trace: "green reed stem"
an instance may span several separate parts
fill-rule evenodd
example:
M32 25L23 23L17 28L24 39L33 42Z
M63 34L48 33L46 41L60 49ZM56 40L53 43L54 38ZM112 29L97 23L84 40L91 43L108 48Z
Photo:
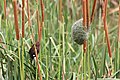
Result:
M81 53L82 52L81 56L82 55L82 71L81 75L80 80L82 80L84 75L84 66L83 68L84 64L84 60L83 59L84 59L83 54L84 56L83 49L83 45L81 51L82 49Z
M88 47L88 53L87 57L88 61L88 80L90 80L90 53L89 48L89 44L87 45Z
M24 38L22 38L22 57L21 61L22 59L21 64L21 76L22 74L21 80L24 80Z
M64 37L65 39L64 30L64 25L65 24L61 23L62 31L62 39L63 51L63 57L62 55L63 59L62 57L63 61L63 67L62 65L63 69L62 73L63 75L63 80L65 80L65 41Z
M83 71L84 75L84 80L87 80L86 75L86 53L83 53L83 58L84 64L83 62L84 69L84 73Z
M60 49L61 41L61 23L59 23L60 27L59 25L59 51L58 55L59 59L59 65L58 63L59 68L58 75L58 80L61 80L61 76L60 78L61 74L60 71L61 73L61 47Z
M20 50L20 44L19 40L17 40L18 42L18 52L19 64L19 71L21 80L22 80L22 76L23 78L21 71L21 63Z
M46 57L46 80L50 80L48 79L49 77L48 77L48 68L49 68L49 65L48 65L48 54L47 55L46 46L44 47L44 53L46 53L46 56L45 57ZM44 40L46 44L46 29L44 28ZM44 26L43 26L44 27Z

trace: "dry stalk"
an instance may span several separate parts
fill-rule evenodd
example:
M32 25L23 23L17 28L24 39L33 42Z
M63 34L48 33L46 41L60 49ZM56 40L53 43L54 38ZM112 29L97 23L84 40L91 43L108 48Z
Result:
M83 0L83 26L86 27L87 21L87 16L86 11L87 13L86 8L86 0ZM84 53L86 53L87 42L85 40L83 46Z
M17 1L15 0L13 0L13 5L14 11L14 15L15 27L16 35L16 39L19 40L19 32L18 23L18 19L17 15L18 17L17 10Z
M112 56L112 55L110 47L110 42L108 34L108 30L107 26L108 28L107 24L106 15L107 15L106 10L107 12L107 0L105 0L104 4L104 8L103 11L104 9L103 13L104 11L103 16L103 20L105 33L107 42L108 50L110 59Z
M6 20L6 0L4 0L4 14Z
M92 23L92 20L93 22L95 12L97 0L94 0L94 4L93 4L91 17L90 23Z
M27 0L27 8L28 20L28 25L30 28L31 24L30 15L30 12L29 1Z
M24 26L25 19L24 17L25 15L24 8L25 4L25 0L22 0L22 38L24 38L24 28L25 24Z
M43 0L40 0L41 6L42 18L42 24L44 21L44 7Z
M63 21L62 16L62 0L59 0L59 20L62 22Z

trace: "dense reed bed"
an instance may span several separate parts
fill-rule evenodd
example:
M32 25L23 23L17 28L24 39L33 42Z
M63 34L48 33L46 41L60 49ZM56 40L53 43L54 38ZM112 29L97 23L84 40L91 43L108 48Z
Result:
M120 0L0 0L0 80L58 80L103 80L101 79L110 80L108 79L115 80L119 80L120 78ZM72 35L72 25L78 20L83 18L82 27L85 32L89 30L88 38L80 45L75 42ZM30 55L33 54L32 56L36 56L34 60Z

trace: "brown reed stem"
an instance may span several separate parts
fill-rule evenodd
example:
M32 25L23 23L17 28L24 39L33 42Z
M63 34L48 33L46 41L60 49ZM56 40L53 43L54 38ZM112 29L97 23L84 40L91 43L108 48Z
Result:
M87 15L86 17L86 0L83 0L83 26L86 26L86 21L87 23L86 19Z
M92 20L93 22L95 12L97 0L94 0L94 4L93 4L91 17L90 23L92 23Z
M118 27L118 40L120 43L120 4L119 6L119 16Z
M24 80L24 39L22 39L22 53L21 60L22 58L21 63L21 72L22 76L21 80ZM24 32L25 22L24 24L25 20L25 14L24 10L25 4L25 0L22 0L22 38L24 38Z
M6 19L6 0L4 0L4 15L5 17L4 18Z
M40 31L40 25L39 18L38 5L38 0L36 0L37 6L36 14L37 20L38 32L38 42L40 42L40 35L39 37ZM38 80L42 80L42 76L40 72L40 65L38 61L38 55L36 49L36 47L34 45L35 49L36 61L37 66L38 64L38 72L40 79Z
M25 4L25 0L22 0L22 38L24 38L24 24L25 20L24 16L25 16L24 8Z
M110 59L112 56L112 55L110 47L110 42L108 34L108 30L107 26L108 28L107 23L106 17L107 13L106 14L107 10L107 2L109 1L105 0L104 5L104 14L103 12L104 16L103 15L104 28L106 37L108 49Z
M39 38L39 41L41 41L42 35L42 28L44 25L44 4L42 0L40 0L41 7L42 17L42 22L41 24L39 20L39 36L38 34Z
M44 4L42 0L40 0L41 7L42 17L42 24L44 21Z
M39 41L41 41L42 35L42 24L39 20L39 29L38 27L39 31L38 35L39 37Z
M87 21L87 16L86 11L87 13L86 8L86 0L83 0L83 26L86 27ZM84 53L86 53L86 48L87 42L85 40L83 46Z
M103 2L102 5L102 19L104 19L105 15L106 11L105 13L105 2Z
M39 19L39 24L37 25L39 25L38 29L38 33L39 43L41 41L42 35L42 28L44 25L44 4L42 0L40 0L41 6L42 18L42 22L41 24L39 18L38 21ZM38 71L40 78L40 80L42 80L42 75L40 73L40 64L38 64ZM39 14L39 13L38 12L38 14Z
M59 19L62 23L63 22L62 17L62 0L59 0Z
M89 0L86 0L86 15L87 19L86 17L87 23L86 21L87 28L91 26L88 25L90 25L89 16Z
M40 25L39 14L38 10L36 10L37 20L38 32L38 40L40 43Z
M38 4L38 0L36 0L37 6L36 14L37 20L38 32L38 40L40 43L40 35L39 37L40 32L40 28L39 17Z
M38 67L38 74L40 78L38 79L41 80L42 80L42 76L40 72L40 65L38 61L38 55L37 50L35 44L34 46L36 58L36 63ZM36 41L36 43L37 43L37 42Z
M14 15L15 27L16 35L16 39L19 40L19 32L18 23L18 19L17 15L18 17L17 10L17 1L15 0L13 0L13 5L14 11Z
M39 71L40 68L38 60L38 55L37 50L35 44L34 46L36 58L36 63L38 67L38 71L39 77L41 77L40 74L40 69ZM41 80L41 79L42 78L38 79Z
M28 20L28 25L30 28L31 25L30 14L29 2L28 0L27 1L27 8Z
M32 25L30 18L30 10L29 1L27 0L26 4L27 2L27 8L28 20L29 32L31 28L31 23ZM33 43L33 38L34 36L33 31L30 36Z

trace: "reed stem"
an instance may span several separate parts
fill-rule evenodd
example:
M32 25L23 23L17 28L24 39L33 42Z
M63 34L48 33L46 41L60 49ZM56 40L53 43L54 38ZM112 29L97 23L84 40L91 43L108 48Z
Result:
M6 0L4 0L4 17L6 20Z

